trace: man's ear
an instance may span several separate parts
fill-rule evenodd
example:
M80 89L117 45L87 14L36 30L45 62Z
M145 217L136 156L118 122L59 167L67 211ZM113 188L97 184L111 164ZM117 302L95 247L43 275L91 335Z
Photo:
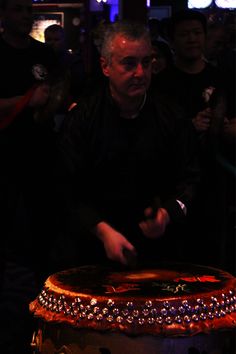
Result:
M108 77L109 77L109 67L108 60L106 58L102 57L101 56L100 61L101 67L104 75Z

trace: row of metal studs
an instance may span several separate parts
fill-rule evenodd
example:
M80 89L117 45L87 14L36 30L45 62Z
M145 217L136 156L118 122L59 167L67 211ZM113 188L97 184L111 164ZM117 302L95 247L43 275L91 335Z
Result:
M182 323L199 322L197 321L223 317L229 313L236 312L236 297L231 289L227 295L222 292L220 301L215 297L210 297L208 306L201 298L195 300L195 304L189 305L188 300L182 300L178 306L174 307L167 301L163 301L159 310L155 306L150 300L146 300L143 305L135 306L134 302L130 301L122 305L120 304L116 306L115 301L111 299L107 299L106 307L100 307L96 298L91 298L87 304L83 303L81 299L77 296L71 303L67 302L64 295L60 295L57 300L55 295L49 291L49 289L44 288L38 297L39 304L51 312L61 313L71 316L78 322L83 319L100 321L105 320L109 322L115 322L122 323L125 321L130 324L135 323L140 325L147 324L165 324L170 325L173 323Z

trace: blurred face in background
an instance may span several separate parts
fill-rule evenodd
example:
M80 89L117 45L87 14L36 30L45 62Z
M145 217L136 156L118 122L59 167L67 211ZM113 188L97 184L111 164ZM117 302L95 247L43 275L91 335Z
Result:
M66 45L65 44L65 36L63 28L59 27L55 27L53 24L52 28L50 27L46 28L44 35L46 44L53 48L53 50L57 53L59 53L65 50Z
M171 50L167 43L160 41L154 41L152 44L152 74L157 74L169 66L173 63L173 59Z
M113 40L111 46L111 58L101 58L102 69L105 76L109 77L111 92L114 98L122 99L123 98L138 98L144 95L150 84L151 76L151 43L145 38L135 40L131 40L126 38L120 34L117 34Z
M32 2L31 0L7 0L5 5L2 11L2 24L4 31L14 36L20 36L24 37L28 35L31 31L33 23L33 19Z
M176 25L175 32L172 41L172 46L174 50L176 56L182 59L189 60L195 60L201 58L203 54L205 46L206 36L202 25L200 21L194 20L186 20Z
M224 26L219 25L219 27L211 28L208 29L208 32L206 42L205 54L208 60L213 60L217 59L221 52L225 49L226 41L226 34Z

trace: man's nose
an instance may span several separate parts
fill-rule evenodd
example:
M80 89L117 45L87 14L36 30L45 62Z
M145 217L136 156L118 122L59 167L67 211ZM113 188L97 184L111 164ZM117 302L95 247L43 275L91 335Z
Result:
M144 69L142 63L138 63L135 70L135 75L138 76L142 76L144 73Z
M196 41L198 37L194 32L189 32L188 35L188 40L191 41Z

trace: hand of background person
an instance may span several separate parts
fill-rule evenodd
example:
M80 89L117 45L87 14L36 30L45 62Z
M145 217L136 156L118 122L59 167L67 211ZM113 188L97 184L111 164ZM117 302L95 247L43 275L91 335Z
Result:
M206 109L198 113L192 120L192 122L197 132L204 132L208 130L209 129L212 117L212 111L210 108L206 108Z
M36 86L33 92L28 104L30 107L37 108L44 106L47 102L49 98L50 92L50 87L47 83L43 83L37 86Z
M158 208L157 212L153 215L154 211L150 206L149 208L145 209L144 214L146 218L147 219L139 223L139 225L144 235L148 238L156 239L164 234L167 226L169 224L170 220L168 212L163 208Z
M125 256L124 251L125 249L129 251L135 256L136 256L136 251L134 247L123 235L108 224L104 222L101 222L96 225L94 232L98 238L102 241L108 258L109 259L113 261L116 261L124 265L128 265L128 260Z

